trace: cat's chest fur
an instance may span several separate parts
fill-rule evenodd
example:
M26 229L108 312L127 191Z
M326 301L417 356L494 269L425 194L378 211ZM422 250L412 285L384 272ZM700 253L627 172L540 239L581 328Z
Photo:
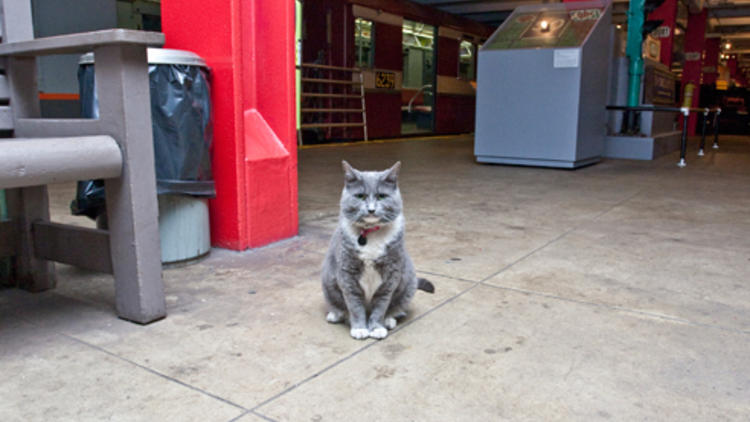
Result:
M360 276L359 283L364 292L365 298L367 303L371 302L372 297L382 283L382 276L375 267L375 262L386 255L386 247L400 234L403 229L403 217L401 216L391 224L368 234L366 245L360 245L355 242L357 250L357 258L361 260L364 268ZM351 232L352 237L358 237L359 233Z

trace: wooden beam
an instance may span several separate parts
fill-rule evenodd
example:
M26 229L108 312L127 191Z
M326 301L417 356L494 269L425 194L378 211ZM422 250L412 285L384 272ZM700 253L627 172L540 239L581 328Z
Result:
M110 252L109 233L105 230L86 228L49 222L35 222L32 227L34 252L36 258L69 264L78 267L105 273L113 273Z

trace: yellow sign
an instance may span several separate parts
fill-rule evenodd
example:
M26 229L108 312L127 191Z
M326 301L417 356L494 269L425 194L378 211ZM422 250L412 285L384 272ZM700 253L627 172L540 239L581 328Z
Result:
M395 85L396 74L393 72L376 71L375 78L375 88L394 89Z

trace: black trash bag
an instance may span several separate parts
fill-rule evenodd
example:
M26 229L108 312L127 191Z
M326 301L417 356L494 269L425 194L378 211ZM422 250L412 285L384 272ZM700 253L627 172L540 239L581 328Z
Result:
M211 169L210 148L213 134L210 107L210 92L207 72L198 66L158 64L149 66L151 106L157 186L157 193L162 194L183 194L214 197L215 193Z
M175 64L154 64L149 66L149 76L157 194L181 194L205 197L215 197L215 190L212 178L210 155L213 131L211 115L209 76L207 70L199 66ZM105 211L103 180L78 182L76 199L70 204L73 215L85 215L93 219ZM98 118L98 100L95 89L93 64L81 64L78 70L79 89L81 101L81 115L85 118Z
M84 215L94 220L100 215L104 213L105 207L104 183L102 179L95 180L81 181L77 182L77 192L76 199L71 202L70 208L73 215Z

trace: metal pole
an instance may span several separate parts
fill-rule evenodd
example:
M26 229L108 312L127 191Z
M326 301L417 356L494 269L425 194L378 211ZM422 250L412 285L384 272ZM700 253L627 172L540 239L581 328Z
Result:
M706 134L706 127L708 123L708 117L709 109L705 107L703 114L704 119L703 120L702 130L702 134L698 156L704 156L704 150Z
M686 166L685 155L686 157L687 141L687 133L689 112L689 108L685 107L682 107L681 110L683 114L683 125L681 139L681 151L680 160L677 165L682 168Z
M715 113L714 118L714 140L712 148L714 149L718 149L719 147L718 143L719 129L719 116L721 112L721 108L718 108Z

